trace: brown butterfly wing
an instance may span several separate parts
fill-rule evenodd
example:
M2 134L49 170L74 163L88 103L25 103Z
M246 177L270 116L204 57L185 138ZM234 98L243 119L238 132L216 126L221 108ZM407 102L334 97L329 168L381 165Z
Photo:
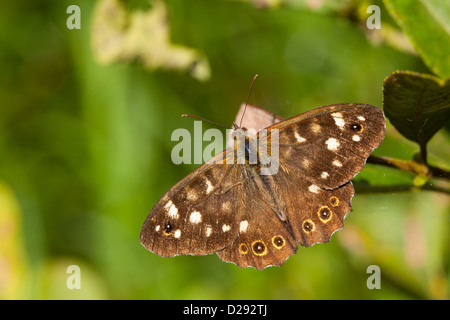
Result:
M308 181L325 189L334 189L350 181L364 166L369 155L383 140L385 131L385 119L381 110L374 106L363 104L337 104L316 109L278 123L268 128L268 132L270 136L270 129L279 129L279 151L280 161L287 172L294 172Z
M270 194L255 180L256 176L249 170L246 174L244 170L242 175L250 175L243 179L244 183L239 188L239 196L236 200L239 204L236 212L239 223L239 228L238 237L228 246L222 250L217 252L218 256L224 261L234 263L240 267L246 267L250 266L261 270L269 266L278 265L282 265L288 257L297 251L297 244L290 231L289 227L282 221L278 217L271 199L272 195Z
M306 247L310 246L316 243L323 243L328 242L333 234L344 227L344 219L351 209L351 200L354 194L354 189L351 182L332 190L321 188L299 177L296 179L295 173L292 175L275 175L274 179L279 187L280 195L284 204L285 204L287 220L291 228L293 235L297 242ZM291 180L296 180L294 185Z
M288 221L296 240L304 246L309 246L315 243L329 241L333 233L343 227L344 218L351 208L351 200L354 194L354 190L350 181L364 166L367 158L374 148L378 146L384 138L385 126L385 119L381 110L374 106L362 104L339 104L316 109L271 126L268 131L273 128L279 129L279 172L273 176L274 184L279 188L278 192L285 207Z
M288 257L297 251L297 242L305 246L310 246L319 242L328 242L334 232L341 229L346 215L350 210L354 190L351 182L333 190L323 189L296 175L278 174L266 179L264 184L268 186L265 190L261 188L248 188L241 193L251 197L240 198L237 217L240 222L238 237L228 246L217 253L222 260L232 262L241 267L251 266L261 270L269 266L278 266L283 264Z
M316 243L328 242L335 231L343 227L345 217L351 208L351 200L354 194L354 190L350 180L362 169L369 154L384 138L385 121L380 109L373 106L356 104L342 104L320 108L278 123L266 129L270 137L270 129L279 129L279 172L271 176L249 175L261 182L267 187L258 189L258 194L254 193L255 187L243 190L244 194L251 195L241 207L249 203L248 212L253 212L255 216L247 217L238 216L240 221L244 220L254 227L248 228L245 233L240 233L231 245L217 253L225 261L231 261L242 267L251 266L261 269L271 265L281 265L289 255L295 253L296 246L292 239L305 246L310 246ZM272 239L283 240L286 245L277 249ZM254 250L261 247L268 249L259 253ZM244 125L250 125L246 120Z
M223 153L211 159L172 187L155 205L147 216L140 233L140 241L147 249L161 256L172 256L185 254L200 255L213 253L230 244L237 235L238 231L238 222L234 213L238 211L238 204L235 200L239 196L235 187L237 183L235 170L239 170L239 166L217 162L228 154L226 150Z

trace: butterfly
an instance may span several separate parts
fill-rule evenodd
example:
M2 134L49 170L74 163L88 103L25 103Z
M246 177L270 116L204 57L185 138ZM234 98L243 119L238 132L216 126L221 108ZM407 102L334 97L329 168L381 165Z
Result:
M265 166L259 161L252 163L247 159L242 163L227 161L236 157L236 139L232 140L228 148L208 161L169 189L152 208L142 227L139 239L145 248L161 256L217 254L223 261L234 263L240 267L253 267L261 270L269 266L281 266L291 254L296 253L299 244L308 247L316 243L328 242L334 232L343 228L344 219L351 208L351 200L355 192L350 180L363 168L370 153L382 142L385 132L385 119L382 111L373 105L354 103L344 103L320 107L285 120L274 114L251 105L243 104L238 114L244 126L254 128L256 133L250 138L254 141L261 141L264 130L266 139L274 129L277 133L278 162L279 168L275 174L263 175L260 170Z

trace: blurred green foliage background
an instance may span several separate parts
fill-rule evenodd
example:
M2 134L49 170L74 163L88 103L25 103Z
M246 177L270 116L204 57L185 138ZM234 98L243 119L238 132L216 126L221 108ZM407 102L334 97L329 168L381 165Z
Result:
M278 1L170 0L160 3L136 0L123 2L127 13L165 8L168 14L121 44L123 34L104 39L110 21L124 28L132 23L101 16L99 8L101 1L1 1L0 8L0 299L15 299L448 299L450 276L449 253L450 202L448 194L429 191L393 191L356 193L344 229L336 233L329 243L300 249L282 266L264 270L244 269L223 262L216 256L162 258L147 251L139 242L139 232L146 215L166 190L194 169L197 165L175 165L170 161L171 149L177 143L170 140L172 131L178 128L193 129L193 121L180 118L181 113L189 113L231 126L240 104L245 99L252 76L259 74L249 102L287 118L323 105L345 102L360 102L382 106L382 83L384 78L396 69L430 73L380 1ZM355 179L355 187L374 184L378 186L410 185L415 177L411 174L369 164ZM386 139L374 154L410 160L419 147L404 138L388 122ZM428 147L430 163L449 169L449 124L431 140ZM366 8L371 3L381 7L382 28L369 32L365 26ZM81 290L69 290L66 285L68 265L78 265L81 269ZM374 264L381 268L381 290L369 290L366 285L368 266ZM68 29L66 8L74 3L81 8L81 29ZM116 50L114 59L108 50Z

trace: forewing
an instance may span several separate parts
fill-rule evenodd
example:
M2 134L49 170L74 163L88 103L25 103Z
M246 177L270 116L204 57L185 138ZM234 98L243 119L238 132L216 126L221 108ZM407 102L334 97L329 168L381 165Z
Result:
M169 190L154 206L144 222L140 235L140 241L147 249L161 256L172 256L186 254L200 255L212 253L229 245L237 237L238 229L235 214L238 205L235 201L238 195L236 186L240 183L236 179L239 175L239 166L225 163L218 163L220 159L226 156L230 151L225 152L213 158L183 179Z
M374 106L362 104L338 104L315 109L292 118L285 120L266 129L270 135L270 129L279 129L279 154L280 162L288 172L297 171L299 176L312 183L326 189L334 189L350 181L364 166L369 155L383 140L385 131L385 119L381 110Z

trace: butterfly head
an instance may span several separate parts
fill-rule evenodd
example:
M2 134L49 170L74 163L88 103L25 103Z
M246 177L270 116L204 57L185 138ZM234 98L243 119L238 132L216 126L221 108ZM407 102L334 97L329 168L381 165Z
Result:
M237 126L234 122L233 127L233 129L231 129L231 137L232 135L234 141L247 141L251 139L256 139L257 137L257 130L256 130L252 128L248 129L244 127L241 127Z

